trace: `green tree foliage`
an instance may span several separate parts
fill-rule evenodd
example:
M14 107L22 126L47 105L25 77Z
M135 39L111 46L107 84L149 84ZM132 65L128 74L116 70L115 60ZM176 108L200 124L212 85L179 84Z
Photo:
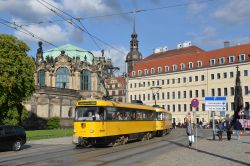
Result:
M23 107L22 102L30 98L31 94L33 93L35 89L34 82L34 78L35 64L31 57L27 56L27 52L29 48L24 42L17 39L16 37L4 34L0 34L0 124L14 124L21 123L21 119L23 112L24 108Z
M239 119L239 115L238 114L241 109L243 109L243 102L242 89L241 84L239 71L238 68L239 68L237 65L237 71L235 85L234 103L234 122L237 119Z
M53 118L49 118L47 124L47 128L50 129L56 129L60 127L60 118L58 117L51 117Z

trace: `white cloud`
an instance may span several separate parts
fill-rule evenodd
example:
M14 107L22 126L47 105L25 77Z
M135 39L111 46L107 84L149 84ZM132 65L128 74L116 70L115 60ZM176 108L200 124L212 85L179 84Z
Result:
M221 5L213 14L214 17L219 20L225 23L232 24L237 24L246 22L250 21L250 16L249 18L250 12L249 8L250 4L250 1L248 0L227 0L226 3L222 3L225 4L222 8Z
M125 73L125 62L126 56L129 51L129 50L124 47L115 47L118 49L112 49L112 48L108 50L105 50L104 54L106 58L109 57L111 57L112 62L115 67L119 67L121 69L117 72L114 73L117 75L121 75L124 71ZM95 56L101 56L101 52L99 51L91 51L93 52ZM121 51L118 51L119 50Z
M56 45L56 44L60 43L64 43L68 41L68 32L64 31L61 27L57 25L45 26L42 27L38 25L32 25L24 28L31 32L37 36L38 36L43 39ZM40 40L35 38L34 38L31 36L25 34L19 31L15 31L15 36L28 42L32 42Z
M188 6L188 11L192 14L196 14L201 12L205 10L204 9L208 6L207 5L206 3L201 3L201 1L193 0L191 0L189 5Z
M34 20L34 21L39 18L46 18L50 17L54 15L51 11L36 1L34 0L25 0L25 2L20 0L6 0L4 1L0 1L0 11L7 12L12 15L12 17L24 20ZM48 2L55 6L61 8L59 7L63 7L60 4L53 1Z
M63 0L62 2L64 6L65 9L68 10L72 11L75 15L85 14L94 15L98 15L110 13L120 10L120 4L115 0Z
M193 32L187 34L191 36L192 36L194 43L199 43L200 45L204 45L210 47L217 47L221 45L223 45L223 40L219 38L217 32L215 28L208 26L206 27L205 27L201 33Z

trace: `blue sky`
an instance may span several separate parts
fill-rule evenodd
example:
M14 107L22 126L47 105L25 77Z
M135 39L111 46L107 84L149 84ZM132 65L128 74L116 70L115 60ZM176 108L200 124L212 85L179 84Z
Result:
M249 8L250 4L250 0L27 0L23 1L19 0L0 0L0 18L17 24L28 30L37 36L57 46L69 43L93 52L100 56L100 48L104 50L112 58L115 65L121 67L121 73L124 69L124 60L130 48L130 36L132 32L133 14L127 14L112 16L89 18L95 16L103 16L116 13L131 12L135 10L141 11L136 14L136 31L138 35L139 45L139 49L144 58L151 54L155 48L165 46L170 50L176 48L177 43L186 41L190 41L195 45L203 49L208 50L222 48L225 40L230 41L231 45L250 42L250 12ZM49 3L74 17L87 18L80 20L89 33L97 37L109 45L96 40L97 45L93 42L91 37L77 28L68 23L45 7L42 3L55 10ZM31 48L29 54L35 57L38 39L34 38L1 24L0 25L0 33L11 34L26 42ZM54 47L45 42L43 48L45 51ZM0 22L7 24L4 20L0 20ZM156 8L160 10L147 10ZM67 20L71 17L64 16ZM52 23L47 22L52 19ZM34 22L42 22L38 24Z

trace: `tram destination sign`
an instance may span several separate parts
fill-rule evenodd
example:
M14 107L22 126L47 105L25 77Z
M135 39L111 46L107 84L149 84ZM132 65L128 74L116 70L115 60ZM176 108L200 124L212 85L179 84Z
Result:
M215 96L211 97L205 97L205 110L208 111L226 111L227 107L227 97L221 96Z

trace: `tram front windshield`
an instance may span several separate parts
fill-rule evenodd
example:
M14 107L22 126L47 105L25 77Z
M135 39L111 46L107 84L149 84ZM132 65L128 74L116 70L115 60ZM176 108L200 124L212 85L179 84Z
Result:
M76 115L75 120L80 121L88 121L103 120L103 114L104 116L103 112L104 113L99 107L76 107Z

